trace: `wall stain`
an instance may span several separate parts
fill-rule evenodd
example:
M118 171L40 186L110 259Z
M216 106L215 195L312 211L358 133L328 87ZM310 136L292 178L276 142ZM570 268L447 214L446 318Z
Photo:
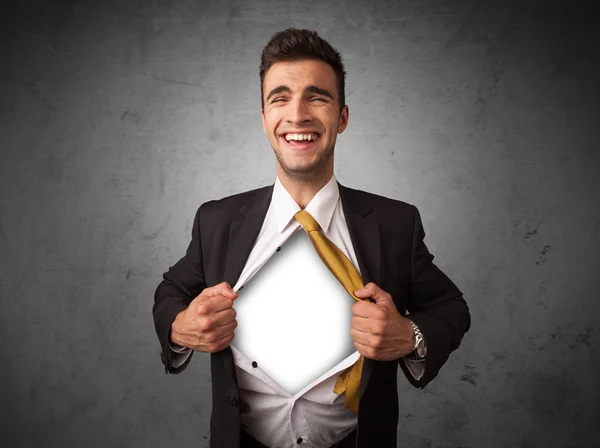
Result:
M585 333L580 334L576 336L576 341L588 347L588 348L592 348L589 339L593 330L592 328L588 327L585 329Z
M477 385L477 379L479 375L476 371L476 367L471 363L463 365L463 367L468 371L460 376L461 381L467 382L472 385L475 386Z
M538 260L537 262L536 260L536 265L541 265L545 264L546 260L546 255L548 251L553 247L549 245L545 245L541 251L540 252L540 256Z
M543 280L540 285L538 291L539 299L536 304L544 309L548 309L548 304L544 302L544 300L547 295L547 290L545 284L547 283Z
M120 119L122 121L132 122L137 125L138 123L139 125L140 118L140 114L136 112L131 112L126 107L122 113Z
M150 234L146 235L142 232L142 239L147 241L151 241L157 238L160 233L161 233L169 221L171 217L170 213L166 218L163 224L155 231Z
M31 98L38 104L42 106L46 110L52 112L57 112L57 110L53 103L51 102L41 90L37 82L26 76L22 84L26 92L30 94Z
M592 352L596 352L590 339L594 330L592 327L586 327L584 333L574 334L574 332L563 331L562 327L558 327L552 331L547 331L538 335L529 337L530 345L529 351L538 351L543 352L548 348L550 352L553 352L560 349L561 346L572 350L580 346L587 346Z
M525 233L524 236L525 239L528 240L532 237L530 236L536 235L538 232L538 226L531 231Z
M528 338L531 342L530 350L543 352L551 342L557 340L564 341L561 331L562 330L560 327L551 332L545 332L538 335L532 336ZM549 340L544 336L549 336ZM543 342L539 340L543 338Z

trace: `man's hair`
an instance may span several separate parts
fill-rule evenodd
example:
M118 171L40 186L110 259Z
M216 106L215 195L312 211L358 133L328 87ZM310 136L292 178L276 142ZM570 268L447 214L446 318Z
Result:
M342 59L341 54L337 51L326 41L319 36L316 31L301 29L290 28L275 33L262 51L260 68L261 96L261 107L264 107L264 79L267 72L275 62L285 62L307 60L320 60L325 62L332 67L336 76L340 110L345 106L345 78L346 74Z

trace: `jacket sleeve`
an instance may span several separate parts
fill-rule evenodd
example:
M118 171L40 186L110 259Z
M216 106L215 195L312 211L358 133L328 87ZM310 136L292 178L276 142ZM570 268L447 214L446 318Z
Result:
M169 343L171 325L178 313L186 309L192 300L196 297L207 287L204 276L200 234L200 220L203 204L196 211L191 234L192 238L185 255L163 275L163 279L155 291L154 298L153 314L155 327L161 348L161 359L164 365L166 373L179 373L185 369L191 360L194 351L187 358L184 363L177 367L173 367L173 359L176 355L171 349Z
M464 335L470 328L470 313L461 291L432 261L434 257L428 250L424 242L425 233L418 208L414 207L414 223L411 256L410 283L410 291L407 305L408 317L413 320L423 333L427 346L427 359L422 377L417 381L411 373L401 358L398 363L412 386L423 388L438 375L439 371L449 357L450 353L458 348Z

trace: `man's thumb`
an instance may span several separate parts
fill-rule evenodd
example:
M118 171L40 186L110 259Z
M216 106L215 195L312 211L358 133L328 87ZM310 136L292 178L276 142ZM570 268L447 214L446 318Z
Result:
M223 283L218 286L220 286L219 291L220 294L230 298L233 299L237 298L237 294L233 289L228 282L223 282Z
M357 297L364 300L371 302L371 303L384 304L387 302L392 302L391 296L388 298L384 291L377 287L372 295L369 290L366 286L354 292Z

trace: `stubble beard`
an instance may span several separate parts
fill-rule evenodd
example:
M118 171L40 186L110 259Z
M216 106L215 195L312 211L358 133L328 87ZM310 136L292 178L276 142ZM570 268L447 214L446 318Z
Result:
M288 177L301 181L309 181L320 178L327 170L329 162L334 155L334 145L319 153L316 160L309 164L300 164L300 166L294 167L290 167L285 161L278 151L274 151L279 164Z

